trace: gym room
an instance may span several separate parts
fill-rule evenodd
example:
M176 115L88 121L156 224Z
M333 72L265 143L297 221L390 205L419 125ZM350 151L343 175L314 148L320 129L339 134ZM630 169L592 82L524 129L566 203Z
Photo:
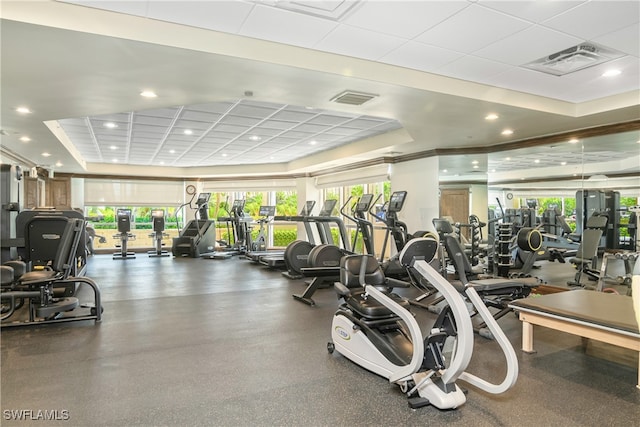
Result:
M2 426L293 426L450 425L469 426L630 426L640 419L640 59L640 1L355 0L351 1L173 0L2 0L0 6L0 165L1 229L0 405Z

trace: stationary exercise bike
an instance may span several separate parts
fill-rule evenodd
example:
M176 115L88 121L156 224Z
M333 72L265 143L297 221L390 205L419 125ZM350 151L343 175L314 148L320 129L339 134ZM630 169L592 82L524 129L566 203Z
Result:
M454 409L465 403L467 397L455 382L460 379L492 394L500 394L511 388L516 382L518 374L518 363L513 347L473 287L455 286L448 282L429 264L438 250L435 241L430 254L413 254L408 245L400 256L400 263L411 268L434 285L449 304L441 313L427 336L423 334L405 299L389 291L400 282L385 277L377 260L371 255L353 255L344 257L341 261L340 282L333 286L344 301L334 315L331 332L332 341L326 347L331 354L335 350L355 363L397 384L409 399L409 407L416 408L431 404L440 409ZM469 311L461 293L466 296L486 323L506 357L507 370L505 379L499 384L492 384L466 371L473 353L474 333Z
M153 233L148 234L154 241L154 250L148 251L149 257L166 257L170 256L169 252L163 249L163 238L170 236L164 232L165 228L165 211L162 209L155 209L151 211L152 217Z

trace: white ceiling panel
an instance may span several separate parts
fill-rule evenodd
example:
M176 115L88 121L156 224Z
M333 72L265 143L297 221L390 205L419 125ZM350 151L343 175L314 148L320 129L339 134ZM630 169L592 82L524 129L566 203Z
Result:
M507 71L511 66L501 63L470 55L466 55L435 70L436 73L458 78L460 79L474 81L485 79L503 72Z
M457 14L420 35L415 40L424 43L464 53L471 53L526 28L532 24L520 19L486 8L473 4Z
M398 47L405 42L405 39L393 36L387 35L364 29L345 25L339 25L322 40L314 46L317 49L329 51L334 53L372 60L377 60Z
M408 41L392 51L380 59L383 62L404 67L425 71L431 71L456 60L464 56L462 53L414 41Z
M304 47L312 47L338 25L334 22L320 18L276 8L264 6L258 4L253 9L240 29L239 34L250 37L269 40Z
M470 4L466 1L453 1L442 2L406 1L380 1L366 2L359 8L342 20L346 24L374 31L407 39L412 39L431 27L444 20Z
M589 40L596 38L634 24L640 22L640 2L636 1L591 1L582 4L544 22L545 26Z
M240 29L247 16L252 9L252 5L243 2L218 0L214 1L172 1L164 0L162 1L154 1L148 2L147 17L155 19L178 23L202 28L233 33L237 33Z
M619 51L636 57L640 57L640 24L635 24L593 39L594 42L606 46L614 46Z
M498 1L491 1L479 0L477 4L497 10L534 23L539 23L564 12L577 6L584 2L579 0L563 1L520 0Z

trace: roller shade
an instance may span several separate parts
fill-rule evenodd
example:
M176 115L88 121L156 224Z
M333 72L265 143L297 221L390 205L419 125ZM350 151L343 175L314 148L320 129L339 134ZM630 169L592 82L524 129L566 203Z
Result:
M316 186L319 188L338 187L343 186L368 183L381 182L389 180L389 165L385 164L381 164L364 168L348 171L318 176L316 179Z
M150 206L168 206L180 204L184 198L184 184L179 181L170 182L160 181L108 180L102 180L86 179L84 186L84 204L88 206L117 205Z

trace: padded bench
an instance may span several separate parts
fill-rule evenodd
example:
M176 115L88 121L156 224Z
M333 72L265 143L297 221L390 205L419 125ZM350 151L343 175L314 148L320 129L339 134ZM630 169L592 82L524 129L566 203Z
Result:
M638 352L640 357L640 332L634 311L631 297L620 295L584 290L576 290L544 295L539 297L522 299L514 301L508 305L518 312L523 325L522 340L522 351L533 353L533 325L538 325L630 349ZM640 360L637 385L640 389Z

